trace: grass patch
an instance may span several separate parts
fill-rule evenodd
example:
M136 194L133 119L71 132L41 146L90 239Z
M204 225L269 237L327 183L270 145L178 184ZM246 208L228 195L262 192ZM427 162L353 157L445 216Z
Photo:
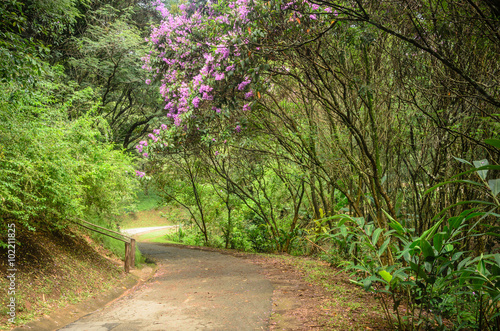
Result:
M187 211L181 207L169 205L165 206L162 197L154 190L148 190L148 192L141 191L137 193L137 198L134 206L124 211L124 214L115 218L114 222L122 229L126 229L144 227L151 227L180 224L188 221L190 217Z
M131 212L125 215L123 215L117 218L117 222L121 229L126 229L148 227L153 227L171 225L175 225L175 219L172 219L169 212L171 208L167 207L164 207L145 211Z
M173 232L177 231L177 229L173 228L166 228L168 229L163 229L151 231L143 234L140 234L136 236L136 240L142 242L164 243L177 243L175 242L167 239L167 235L172 233Z
M163 201L161 197L156 190L149 190L146 192L143 190L137 193L137 197L136 204L134 209L137 211L146 211L150 210L155 209L162 206Z

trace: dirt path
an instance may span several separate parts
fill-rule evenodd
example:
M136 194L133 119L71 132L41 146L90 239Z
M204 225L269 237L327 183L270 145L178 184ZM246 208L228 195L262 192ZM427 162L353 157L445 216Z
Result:
M259 273L259 267L242 259L218 253L158 244L140 243L139 247L144 254L154 259L158 264L158 269L154 277L130 294L120 299L104 309L83 318L59 330L118 331L153 330L268 330L273 288L272 283Z

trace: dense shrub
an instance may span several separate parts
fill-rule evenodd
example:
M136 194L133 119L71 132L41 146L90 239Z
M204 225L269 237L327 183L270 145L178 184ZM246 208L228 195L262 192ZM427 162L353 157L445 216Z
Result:
M60 74L46 66L44 76L34 76L36 82L30 86L13 82L0 84L0 217L5 223L12 220L18 221L29 229L35 229L38 222L48 223L52 226L64 226L65 219L77 216L103 215L117 212L120 205L132 197L136 181L132 165L132 159L113 147L107 140L106 122L101 118L92 116L94 102L88 101L93 97L92 91L74 92L68 98L57 94L63 86L56 84L51 80L60 80ZM67 111L71 108L74 98L87 99L89 107L85 110L88 114L75 120L69 120Z

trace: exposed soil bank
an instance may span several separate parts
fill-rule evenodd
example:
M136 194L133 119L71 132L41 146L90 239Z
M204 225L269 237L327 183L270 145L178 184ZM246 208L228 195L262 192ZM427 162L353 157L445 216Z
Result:
M10 295L0 295L0 329L6 330L45 317L64 306L77 303L87 299L94 300L102 293L111 289L126 279L121 261L117 260L111 253L103 248L77 229L68 228L61 230L50 230L39 228L35 231L30 231L20 226L16 226L15 265L15 293L16 307L15 326L8 322L6 308ZM7 270L12 269L8 266L7 249L0 249L0 286L2 290L7 289Z

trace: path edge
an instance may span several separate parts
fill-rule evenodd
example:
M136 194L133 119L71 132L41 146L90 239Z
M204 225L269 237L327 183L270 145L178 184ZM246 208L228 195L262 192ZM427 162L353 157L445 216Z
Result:
M132 292L153 277L157 269L157 265L150 265L140 269L134 270L112 288L94 297L89 298L81 302L75 304L71 304L56 310L34 321L32 321L24 325L15 327L10 331L23 331L27 330L46 331L58 330L78 320L83 317L100 310Z

